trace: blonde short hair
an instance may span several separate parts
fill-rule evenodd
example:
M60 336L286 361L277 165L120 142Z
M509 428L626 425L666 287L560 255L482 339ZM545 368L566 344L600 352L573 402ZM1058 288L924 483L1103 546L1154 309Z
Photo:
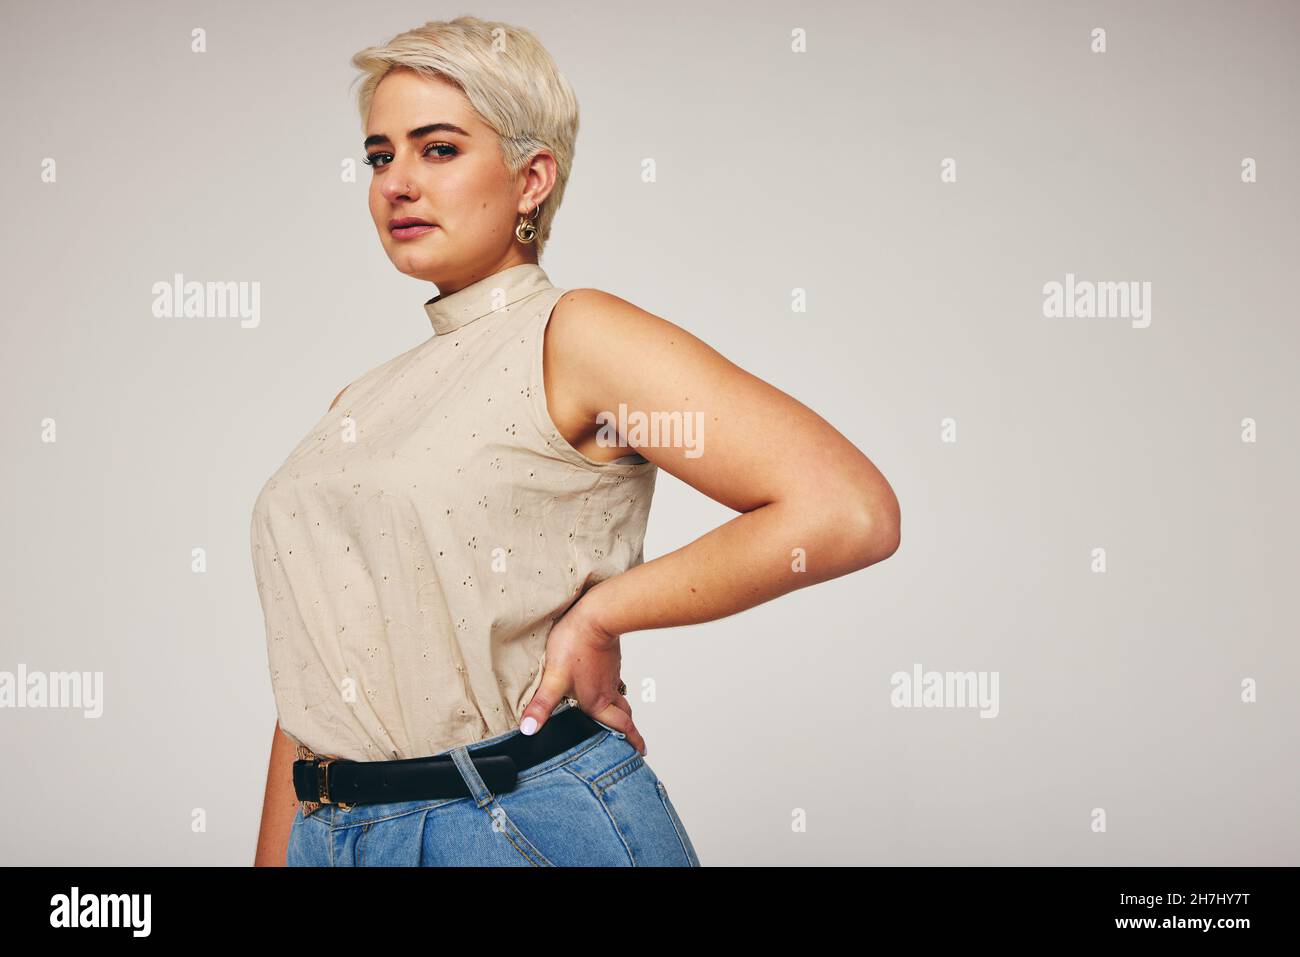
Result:
M364 131L376 87L389 70L405 67L429 78L446 80L460 88L485 123L497 133L506 167L514 176L541 147L551 151L557 163L557 182L538 211L536 247L539 257L550 235L551 223L561 203L572 164L579 121L577 100L570 86L536 36L526 28L462 15L449 21L433 21L395 36L385 44L364 49L352 56L351 64L362 71L358 103Z

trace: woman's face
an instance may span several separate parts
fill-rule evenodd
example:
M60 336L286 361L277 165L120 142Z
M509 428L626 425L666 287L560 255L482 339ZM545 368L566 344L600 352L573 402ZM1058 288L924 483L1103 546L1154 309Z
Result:
M387 255L400 272L438 284L440 293L448 294L473 281L516 263L536 262L535 246L520 244L513 233L521 212L530 212L544 193L536 173L528 166L515 177L508 175L495 132L481 121L462 91L448 82L427 79L405 68L390 71L376 87L366 127L365 151L372 170L368 204ZM402 230L391 223L411 217L433 225Z

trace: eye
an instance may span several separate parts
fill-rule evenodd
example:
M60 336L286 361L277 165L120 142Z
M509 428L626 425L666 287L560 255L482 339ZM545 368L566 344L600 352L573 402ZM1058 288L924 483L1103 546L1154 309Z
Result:
M437 149L442 149L450 152L434 154L440 159L446 159L457 154L459 150L451 144L443 142L429 144L424 151L425 156L430 155L430 150ZM381 158L388 157L387 161L391 163L391 154L383 152L375 152L366 155L363 162L375 169L383 168L386 162L381 162Z

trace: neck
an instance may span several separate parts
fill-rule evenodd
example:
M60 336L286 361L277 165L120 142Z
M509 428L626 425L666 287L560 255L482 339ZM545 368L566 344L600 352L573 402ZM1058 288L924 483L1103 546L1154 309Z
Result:
M538 260L534 250L529 249L529 255L514 247L500 259L492 263L476 263L470 270L436 276L427 276L423 277L434 283L442 296L449 296L471 284L505 269L526 263L537 264Z

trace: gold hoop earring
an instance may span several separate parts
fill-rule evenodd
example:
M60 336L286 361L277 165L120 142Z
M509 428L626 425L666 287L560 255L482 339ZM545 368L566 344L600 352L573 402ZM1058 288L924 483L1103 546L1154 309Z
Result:
M534 241L537 235L536 218L541 205L539 204L533 211L531 215L531 222L528 216L522 215L515 231L517 239L522 243L528 244Z

